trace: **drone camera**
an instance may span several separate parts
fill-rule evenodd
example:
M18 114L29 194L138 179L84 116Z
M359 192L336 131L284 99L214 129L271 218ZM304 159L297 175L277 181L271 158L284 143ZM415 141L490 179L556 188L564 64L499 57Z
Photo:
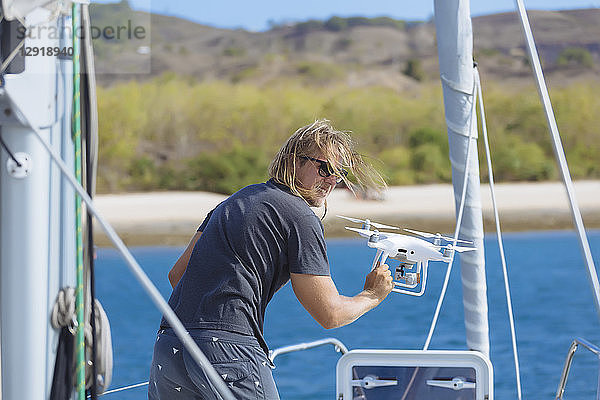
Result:
M401 286L408 287L413 287L419 284L420 282L420 274L416 273L408 272L403 272L401 276L397 270L395 278L396 281L401 283Z
M415 285L419 283L418 274L416 273L407 273L406 276L406 284L411 285Z
M406 280L408 275L413 275L415 274L408 273L404 270L407 269L412 269L414 266L414 264L406 262L402 262L396 267L395 272L395 280L399 281L402 280Z

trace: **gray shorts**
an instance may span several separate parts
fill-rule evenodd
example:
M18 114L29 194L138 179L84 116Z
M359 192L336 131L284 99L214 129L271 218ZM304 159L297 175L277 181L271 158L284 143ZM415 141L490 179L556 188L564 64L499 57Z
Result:
M271 371L272 364L254 338L228 331L214 330L190 330L191 336L233 393L236 399L280 399ZM148 400L217 399L200 367L195 362L171 329L161 329L157 335L151 367L148 389Z

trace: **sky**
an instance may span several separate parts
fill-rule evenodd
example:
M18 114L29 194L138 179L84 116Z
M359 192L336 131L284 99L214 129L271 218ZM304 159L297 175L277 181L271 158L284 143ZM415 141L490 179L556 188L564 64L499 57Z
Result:
M433 13L433 0L428 0L287 0L209 0L128 0L133 8L161 14L177 16L200 23L223 28L242 28L252 31L268 30L270 21L278 23L304 21L310 19L324 20L334 15L343 17L356 16L374 17L379 16L387 16L404 20L429 20ZM557 10L579 8L600 8L600 0L523 0L527 9ZM515 10L515 0L471 0L471 13L475 16ZM113 2L117 0L92 0L101 3Z

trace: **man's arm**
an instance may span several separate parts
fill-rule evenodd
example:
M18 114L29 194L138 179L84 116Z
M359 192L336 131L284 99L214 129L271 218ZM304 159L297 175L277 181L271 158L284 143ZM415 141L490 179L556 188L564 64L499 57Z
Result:
M344 326L354 321L365 313L378 305L391 292L393 285L390 271L388 266L384 264L375 269L367 275L363 291L352 297L340 295L331 277L326 276L290 273L293 290L300 302L316 321L327 329Z
M176 286L183 275L186 269L195 245L203 232L197 231L190 241L187 247L171 269L168 274L168 278L173 288Z

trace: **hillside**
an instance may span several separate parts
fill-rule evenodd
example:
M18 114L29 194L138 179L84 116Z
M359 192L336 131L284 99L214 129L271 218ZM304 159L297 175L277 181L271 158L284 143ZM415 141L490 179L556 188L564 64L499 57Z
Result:
M274 26L266 32L219 29L177 18L132 11L126 2L110 5L92 5L92 19L97 32L104 32L95 41L99 86L98 95L100 151L98 178L98 192L173 190L231 193L244 185L265 179L270 159L290 133L317 117L330 119L337 128L352 131L360 149L382 173L390 185L446 183L451 180L447 140L433 23L399 21L388 18L331 18L326 21L308 21L289 26ZM533 82L515 14L500 14L474 18L475 57L481 68L496 181L502 182L554 180L558 177L546 122ZM600 110L600 11L590 10L530 13L573 179L599 179ZM487 179L487 168L482 161L479 168L483 180ZM480 146L480 160L485 158Z
M215 28L178 18L132 11L126 2L110 5L92 4L92 23L99 27L123 25L128 19L148 28L149 34L142 41L99 38L94 41L97 54L96 64L100 82L106 84L130 79L145 80L168 72L202 81L222 80L262 85L292 78L308 84L325 85L340 83L353 87L377 85L397 89L410 88L420 81L437 80L438 71L434 24L430 22L408 22L384 18L332 18L326 21L308 21L288 26L275 26L264 32L253 32ZM577 80L597 79L600 75L600 9L563 11L530 11L529 15L541 57L550 82L567 83ZM520 26L515 13L504 13L473 18L474 54L485 80L518 82L531 78Z

